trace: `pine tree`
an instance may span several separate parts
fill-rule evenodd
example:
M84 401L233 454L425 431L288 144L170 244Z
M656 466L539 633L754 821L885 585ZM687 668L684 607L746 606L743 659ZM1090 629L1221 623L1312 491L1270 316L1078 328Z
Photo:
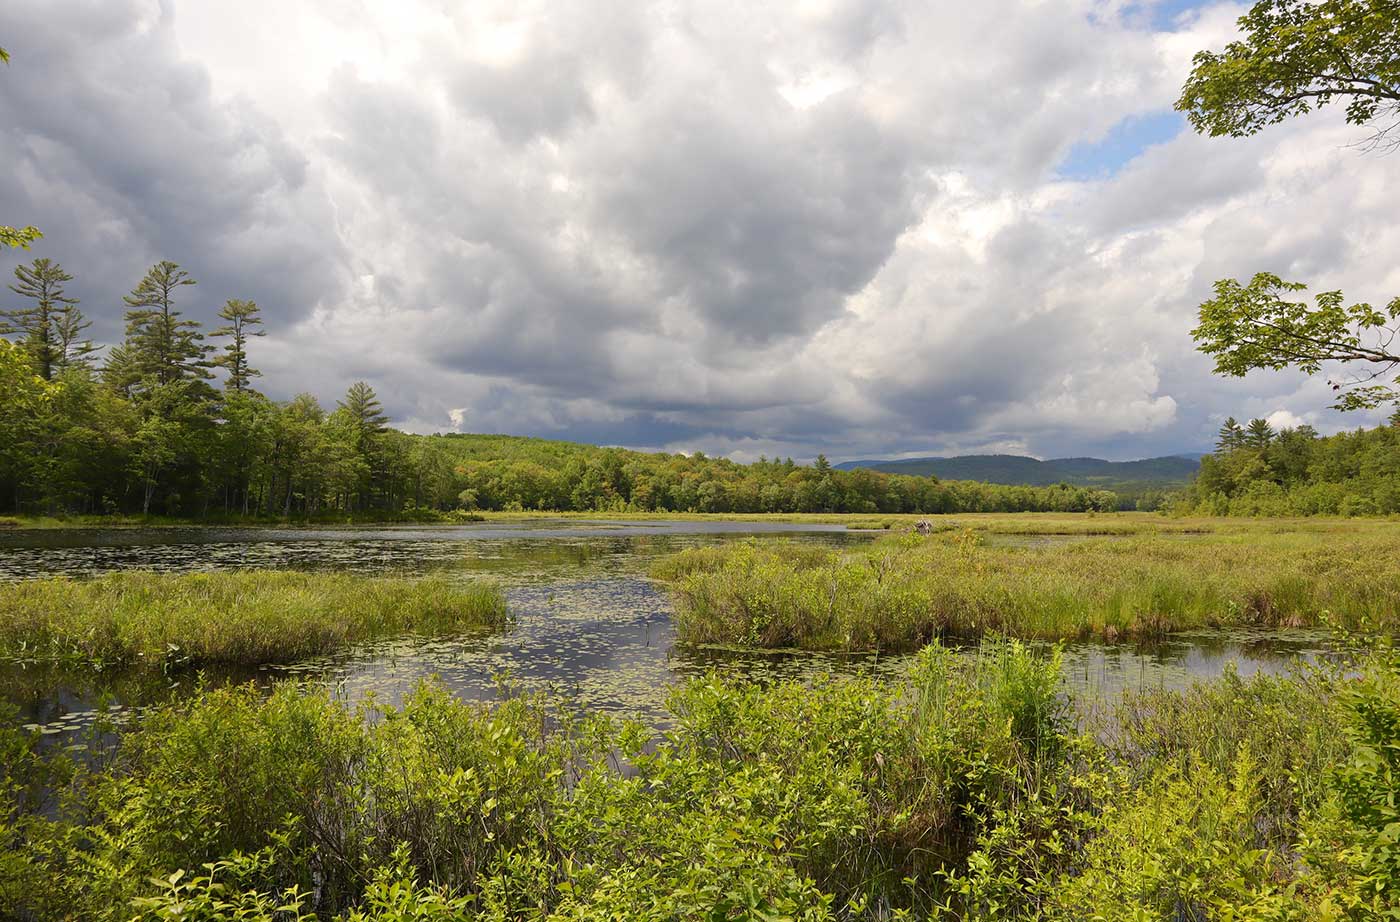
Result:
M139 284L124 300L130 309L126 313L126 348L130 360L124 374L127 379L117 383L129 390L134 386L146 387L145 380L158 387L179 382L190 382L192 396L207 396L208 387L203 383L212 377L207 358L210 348L203 344L203 336L196 321L184 319L174 305L174 296L179 288L197 283L174 262L162 261L151 268Z
M361 507L367 507L373 492L374 484L382 472L381 442L388 420L374 391L366 382L358 381L349 388L345 397L338 405L337 413L344 418L348 431L349 448L357 463L356 486L353 492L358 495Z
M247 355L247 342L250 337L265 335L265 331L249 329L262 324L260 309L254 301L231 299L219 310L219 316L229 323L214 330L212 335L230 337L230 341L225 345L223 353L214 359L213 364L228 370L227 389L237 393L249 388L250 378L261 376L261 372L249 366Z
M72 310L78 299L66 296L63 285L73 279L58 263L46 258L39 258L30 265L19 265L13 270L18 283L8 286L12 292L31 301L32 305L0 310L0 334L22 334L21 344L41 378L51 380L63 364L64 353L59 344L58 324L60 313Z
M354 383L348 390L344 399L337 404L348 414L357 433L358 443L356 447L360 448L385 431L388 420L374 391L366 382L360 381Z
M90 339L81 339L81 333L92 325L75 305L69 304L58 311L55 320L55 339L60 367L65 368L79 367L90 368L93 354L99 349Z
M1273 440L1275 435L1273 428L1266 419L1256 418L1249 422L1246 433L1246 444L1250 447L1261 451L1267 448Z
M111 348L106 355L101 374L103 380L109 389L127 399L131 399L133 387L139 382L141 375L139 364L133 348L126 344L120 344Z
M1217 441L1217 450L1222 453L1227 453L1243 446L1245 442L1245 432L1232 415L1225 422L1219 430Z

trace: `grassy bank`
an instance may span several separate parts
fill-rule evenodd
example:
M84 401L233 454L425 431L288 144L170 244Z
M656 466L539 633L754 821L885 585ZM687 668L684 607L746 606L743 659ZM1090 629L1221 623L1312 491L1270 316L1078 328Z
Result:
M648 746L649 733L560 712L543 699L514 698L492 707L462 703L430 685L397 710L349 709L318 691L286 685L265 699L250 689L223 689L149 715L127 739L110 768L87 774L44 760L21 734L0 730L8 783L0 789L0 897L21 918L328 920L802 919L1068 920L1101 919L1363 919L1397 907L1389 882L1397 866L1385 825L1393 820L1394 777L1378 755L1396 743L1400 697L1395 664L1379 658L1361 666L1362 681L1317 672L1286 679L1225 679L1180 694L1161 692L1125 701L1117 734L1102 741L1075 732L1055 661L999 643L970 658L926 649L901 688L855 680L762 688L700 679L675 693L675 730ZM44 813L42 791L67 790L59 810Z
M1179 536L1155 534L1020 544L996 541L971 528L922 538L906 535L846 553L773 541L752 541L688 550L654 564L652 574L673 586L678 635L684 642L831 650L908 650L944 635L975 637L989 631L1042 640L1150 638L1181 630L1223 627L1303 627L1334 623L1350 628L1400 628L1400 529L1386 523L1366 529L1279 530L1258 528Z
M409 632L445 632L502 626L506 617L504 597L495 586L453 584L437 579L418 580L274 571L193 574L119 573L83 580L60 578L0 584L0 659L60 665L124 666L163 664L254 664L285 661L329 651L354 641Z

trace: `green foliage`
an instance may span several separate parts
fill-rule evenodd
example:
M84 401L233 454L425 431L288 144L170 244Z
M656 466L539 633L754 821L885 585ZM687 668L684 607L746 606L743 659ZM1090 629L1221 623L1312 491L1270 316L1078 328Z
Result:
M1292 0L1259 0L1238 22L1244 37L1227 45L1223 52L1200 51L1175 108L1186 113L1196 130L1215 136L1245 136L1336 101L1345 101L1348 123L1376 127L1373 143L1383 143L1393 124L1384 120L1400 112L1400 5L1393 0L1324 0L1318 4Z
M1374 659L1360 682L1346 694L1351 716L1348 731L1352 744L1352 757L1336 772L1341 813L1351 828L1361 902L1376 913L1376 918L1400 918L1400 835L1400 660L1392 649Z
M35 227L30 225L19 228L6 225L0 225L0 246L11 248L29 249L30 245L42 237L42 233Z
M1318 293L1315 304L1285 300L1282 295L1307 290L1302 283L1285 282L1271 273L1257 273L1246 287L1229 278L1216 282L1214 298L1200 305L1198 326L1192 331L1201 351L1216 357L1215 373L1240 377L1255 369L1281 369L1295 367L1308 374L1318 374L1328 362L1366 368L1362 374L1331 381L1333 390L1339 392L1335 408L1346 410L1377 406L1400 398L1392 383L1373 383L1393 374L1400 365L1400 356L1388 350L1400 316L1400 297L1391 301L1383 312L1365 303L1346 305L1340 291ZM1372 344L1363 343L1363 335L1370 333Z
M458 511L523 510L736 513L821 513L1076 512L1116 508L1119 499L1106 491L1060 484L1046 487L1011 486L855 471L827 470L774 461L739 464L726 459L629 451L540 439L478 435L412 436L389 428L373 388L359 382L330 415L308 394L279 405L230 379L220 400L195 379L125 389L120 383L140 380L140 365L130 348L118 347L110 355L100 383L80 368L71 368L72 399L43 411L25 410L25 424L50 431L53 463L66 469L66 488L60 492L36 472L0 473L0 501L22 509L90 514L108 510L190 516L341 517L356 514L421 517ZM94 450L93 432L104 432L101 451Z
M1048 640L1096 637L1108 639L1145 638L1198 627L1318 625L1330 619L1354 625L1373 618L1375 624L1392 625L1400 605L1400 559L1394 539L1384 529L1361 534L1251 532L1196 536L1187 542L1150 535L1053 545L1019 546L986 543L980 533L966 530L921 538L907 534L844 555L777 542L750 541L686 551L657 563L652 573L670 583L676 600L677 633L684 642L831 650L896 650L917 648L937 636L978 636L989 631Z
M212 334L229 338L222 353L213 359L213 364L225 368L228 374L226 386L229 391L240 393L250 387L250 378L260 376L261 372L249 365L247 351L249 337L260 337L266 335L265 331L252 328L262 325L260 309L256 303L248 300L229 299L220 310L219 317L227 322L224 326L215 329Z
M1340 691L1347 683L1335 670L1313 667L1280 676L1258 675L1246 680L1231 669L1215 682L1197 684L1184 691L1147 689L1127 694L1116 708L1106 736L1114 760L1140 778L1167 767L1177 779L1190 779L1203 770L1222 778L1230 775L1241 752L1248 752L1255 777L1254 834L1278 848L1297 839L1307 815L1317 810L1327 797L1330 771L1348 752Z
M1115 509L1148 508L1141 501L1150 493L1172 489L1187 483L1195 470L1195 461L1184 457L1163 457L1121 462L1106 461L1093 458L1065 458L1044 460L1014 455L967 455L945 458L912 458L888 461L862 461L843 464L846 469L862 468L886 473L937 477L943 480L978 481L1008 485L1093 487L1081 508L1105 511ZM1098 495L1099 491L1114 493L1111 498Z
M31 266L20 265L15 268L17 283L8 286L13 293L33 303L0 311L0 334L21 336L20 343L29 356L37 373L46 380L51 380L64 369L77 364L86 365L95 349L91 342L78 339L89 325L76 306L79 300L66 295L63 284L73 279L60 265L46 258L34 260Z
M1277 882L1286 878L1284 855L1257 845L1254 824L1259 807L1254 763L1243 749L1228 776L1204 766L1185 776L1166 769L1106 808L1083 858L1084 870L1052 893L1047 917L1067 919L1309 919L1289 888Z
M1346 121L1375 129L1367 145L1393 148L1398 142L1390 134L1400 121L1400 4L1393 0L1326 0L1317 4L1286 0L1259 0L1239 21L1244 38L1230 43L1222 53L1200 51L1176 108L1186 112L1197 131L1240 137L1338 100L1347 101ZM1319 293L1313 306L1283 297L1307 287L1259 272L1246 287L1229 278L1215 283L1215 298L1200 305L1200 324L1192 331L1202 350L1216 358L1216 373L1242 377L1251 370L1295 367L1311 375L1336 362L1348 373L1330 382L1338 397L1334 407L1345 410L1373 407L1400 399L1395 380L1400 357L1389 349L1400 319L1400 298L1393 299L1382 312L1365 303L1346 306L1340 291Z
M263 333L256 303L230 298L220 309L222 349L214 356L199 323L184 317L176 302L195 284L187 272L168 260L157 263L127 297L127 339L109 350L97 378L88 367L92 346L79 337L88 324L61 289L69 277L58 265L41 260L20 270L20 289L36 305L13 311L8 333L17 337L38 376L65 384L66 399L15 404L17 441L0 444L17 462L0 468L0 510L53 515L127 513L181 517L341 518L352 516L420 519L480 510L536 510L621 512L922 514L952 512L1107 511L1123 501L1109 490L1070 485L1010 486L836 469L822 459L810 467L765 458L749 466L704 456L638 452L556 441L487 435L415 436L393 430L371 385L355 382L329 414L308 394L278 405L254 391L250 344ZM216 365L228 372L221 394L209 385Z
M538 697L508 697L494 706L458 702L440 687L424 686L396 709L367 703L353 709L315 689L282 684L265 697L250 688L215 690L150 714L125 738L116 764L87 773L52 819L14 801L0 828L0 890L10 911L28 919L371 920L760 919L1264 919L1374 919L1389 909L1390 841L1368 812L1394 790L1391 769L1377 770L1367 709L1379 685L1352 693L1340 676L1231 680L1133 702L1138 730L1153 725L1167 746L1105 746L1075 731L1055 660L1013 643L989 642L969 655L931 646L897 687L861 680L745 687L707 676L675 690L672 728L657 740L640 727L579 716ZM1250 704L1280 713L1308 699L1287 742L1243 725ZM32 738L0 736L6 765L31 774L43 761ZM1270 823L1285 790L1296 808L1288 824ZM1280 755L1300 740L1306 751L1287 762Z
M171 261L162 261L151 268L132 292L123 298L127 305L125 354L129 360L120 370L120 379L112 383L130 393L140 393L155 387L187 382L200 397L206 395L210 363L206 358L211 348L203 344L204 337L197 322L182 317L182 312L175 308L175 297L181 288L197 284L186 271Z
M0 658L26 662L74 665L166 667L215 663L256 664L293 659L325 652L358 640L413 631L439 633L504 625L506 614L504 598L497 588L473 584L459 585L436 579L414 580L290 572L251 571L198 574L117 573L86 580L59 578L0 584Z
M1322 438L1308 425L1273 433L1262 420L1255 420L1236 442L1202 458L1200 471L1192 486L1175 498L1175 511L1197 514L1247 516L1388 515L1400 512L1400 427L1390 425Z

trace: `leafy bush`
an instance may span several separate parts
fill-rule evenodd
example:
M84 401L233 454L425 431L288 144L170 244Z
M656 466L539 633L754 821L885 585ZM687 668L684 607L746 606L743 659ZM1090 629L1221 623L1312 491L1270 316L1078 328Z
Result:
M428 684L395 709L367 703L352 709L317 689L283 684L264 697L251 688L214 690L150 715L128 736L113 767L52 775L69 794L48 818L14 793L47 768L30 735L4 737L10 805L0 828L0 892L9 915L23 919L370 920L761 919L1233 919L1238 920L1371 919L1393 910L1396 672L1381 656L1362 662L1363 681L1323 674L1219 682L1130 700L1123 731L1105 746L1076 731L1056 659L1014 642L990 640L970 656L931 645L898 687L858 678L758 687L703 677L674 691L674 727L659 738L639 726L580 716L539 697L507 697L497 705L467 704ZM1276 735L1290 708L1300 728Z

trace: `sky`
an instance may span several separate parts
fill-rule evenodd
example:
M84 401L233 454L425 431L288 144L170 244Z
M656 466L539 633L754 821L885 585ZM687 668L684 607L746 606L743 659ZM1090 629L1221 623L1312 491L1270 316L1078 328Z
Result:
M32 252L0 254L0 275L38 255L61 261L100 342L120 340L122 298L156 260L176 260L198 280L180 306L207 322L226 298L255 299L269 334L252 349L264 392L281 400L308 391L330 406L353 380L369 381L398 426L414 431L498 432L754 459L762 455L838 459L988 452L1132 458L1208 449L1224 416L1311 424L1326 432L1376 423L1376 415L1333 413L1326 379L1270 371L1222 380L1189 335L1214 280L1266 271L1380 304L1400 293L1400 169L1395 158L1355 149L1365 134L1328 109L1243 140L1200 138L1172 107L1197 49L1224 47L1244 6L1172 2L735 2L589 3L396 0L6 0L0 7L0 42L14 58L0 79L0 220L44 230Z

